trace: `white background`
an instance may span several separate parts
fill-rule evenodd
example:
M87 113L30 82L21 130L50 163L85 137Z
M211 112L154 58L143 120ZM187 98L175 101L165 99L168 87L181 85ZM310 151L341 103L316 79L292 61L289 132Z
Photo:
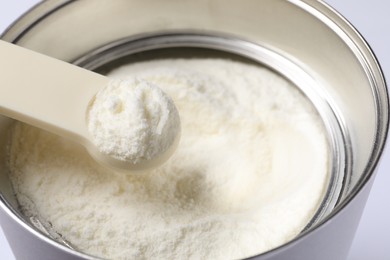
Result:
M354 241L351 250L348 260L390 260L390 149L390 145L387 145L379 170L364 213ZM386 0L325 0L332 6L347 18L358 30L366 39L377 56L390 85L390 1ZM0 32L3 32L8 25L29 8L39 1L35 0L0 0ZM15 259L0 227L0 260L13 260Z

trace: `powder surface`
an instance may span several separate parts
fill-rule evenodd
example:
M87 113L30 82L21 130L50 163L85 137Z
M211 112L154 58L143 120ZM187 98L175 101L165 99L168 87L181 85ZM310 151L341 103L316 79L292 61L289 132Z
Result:
M292 84L266 68L234 61L218 59L176 59L172 60L159 60L127 65L116 69L108 75L114 78L123 79L135 76L158 85L173 99L180 114L182 130L181 141L174 155L163 165L142 175L126 175L108 171L92 160L83 148L46 132L18 123L13 130L9 153L10 175L18 199L26 215L36 216L50 226L77 249L102 258L119 259L234 259L252 256L274 248L294 238L310 220L318 207L328 182L328 147L322 124L314 108Z
M122 161L127 161L136 164L142 161L148 161L156 158L163 154L171 147L180 131L180 122L179 115L171 99L160 89L155 85L144 80L133 78L129 76L127 80L114 80L110 81L109 85L98 92L89 108L87 122L88 120L88 129L91 134L94 143L100 152Z

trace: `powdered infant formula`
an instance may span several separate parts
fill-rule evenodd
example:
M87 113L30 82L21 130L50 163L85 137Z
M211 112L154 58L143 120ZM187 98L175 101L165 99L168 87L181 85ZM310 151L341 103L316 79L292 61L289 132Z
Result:
M139 163L140 161L149 162L157 157L161 156L171 148L175 143L180 134L180 121L178 112L172 100L157 86L149 82L128 76L128 80L111 80L107 86L102 89L97 93L89 106L87 117L88 130L92 137L92 141L100 152L116 159L116 160L129 162L135 164Z
M234 259L252 256L274 248L296 237L312 218L320 203L328 182L328 149L326 135L317 112L304 96L289 82L274 72L258 65L224 59L167 59L139 62L114 69L108 75L114 79L139 79L158 86L173 100L180 116L181 126L181 139L176 151L166 163L154 169L138 174L128 174L116 172L100 165L91 158L84 148L52 134L21 123L15 124L9 146L9 159L10 177L23 212L28 216L34 216L74 248L83 252L103 258L114 259ZM115 106L110 106L115 113L121 113Z

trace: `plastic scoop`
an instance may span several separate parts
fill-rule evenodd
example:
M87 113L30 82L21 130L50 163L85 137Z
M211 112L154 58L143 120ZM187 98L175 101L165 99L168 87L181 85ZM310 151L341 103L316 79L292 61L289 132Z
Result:
M87 126L86 115L90 103L98 91L109 84L110 79L104 76L53 58L40 54L0 40L0 114L7 116L72 140L86 147L89 152L98 162L115 169L125 171L143 170L157 166L169 158L174 151L178 142L177 139L164 153L154 158L136 163L129 161L118 160L108 155L101 153L93 143Z

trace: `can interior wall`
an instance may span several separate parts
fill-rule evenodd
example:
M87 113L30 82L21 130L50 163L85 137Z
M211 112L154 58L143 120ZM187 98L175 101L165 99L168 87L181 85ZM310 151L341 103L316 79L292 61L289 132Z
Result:
M194 47L220 50L250 58L271 68L295 83L315 105L323 119L329 135L329 142L332 149L330 187L319 210L308 227L315 227L328 220L340 210L351 200L372 174L383 148L388 124L388 100L383 76L372 54L358 34L339 16L319 1L275 1L271 0L238 2L222 0L210 1L134 1L118 0L109 2L97 1L46 1L32 10L5 33L3 39L51 56L89 68L94 69L127 55L160 48ZM12 120L0 116L0 171L0 189L2 201L18 218L22 218L8 178L5 160L8 127L12 124ZM39 225L36 219L24 219L26 223ZM66 241L59 241L66 246Z

